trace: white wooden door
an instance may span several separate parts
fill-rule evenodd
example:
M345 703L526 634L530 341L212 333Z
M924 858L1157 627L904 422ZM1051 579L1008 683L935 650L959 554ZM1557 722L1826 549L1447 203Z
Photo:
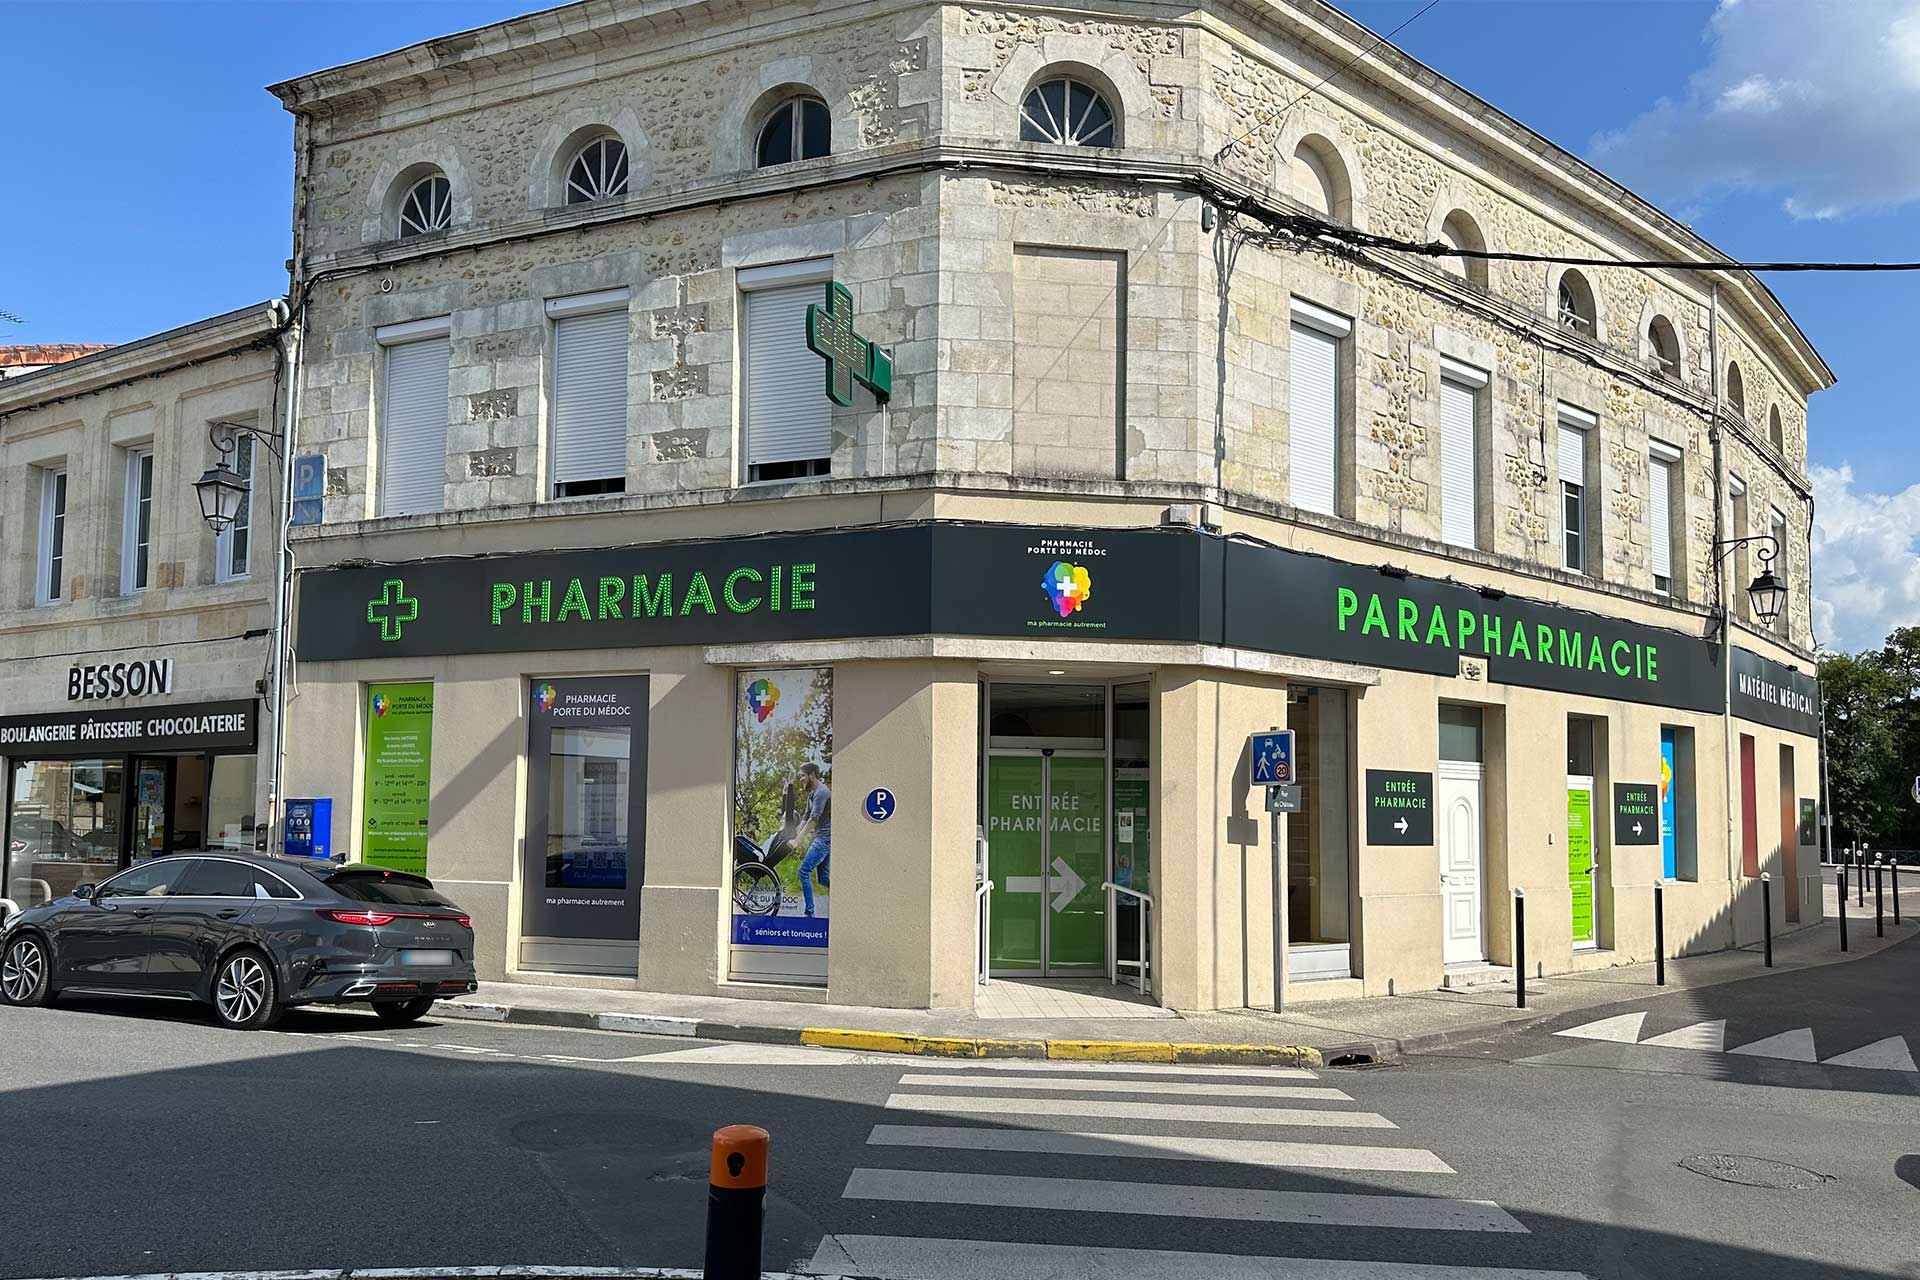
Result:
M1439 843L1444 931L1444 963L1469 963L1486 959L1483 923L1483 819L1484 767L1476 763L1443 760L1439 764Z

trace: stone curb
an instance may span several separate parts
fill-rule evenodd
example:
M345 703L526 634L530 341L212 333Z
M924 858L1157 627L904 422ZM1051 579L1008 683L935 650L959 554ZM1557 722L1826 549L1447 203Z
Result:
M63 1280L701 1280L706 1273L699 1269L665 1268L627 1268L543 1265L508 1266L470 1266L289 1270L268 1271L160 1272L120 1276L68 1277ZM762 1280L810 1280L798 1274L768 1272Z
M948 1057L1280 1065L1318 1067L1332 1054L1304 1045L1220 1044L1149 1041L946 1037L840 1028L800 1028L708 1021L659 1015L602 1013L463 1001L440 1001L433 1006L436 1015L460 1019L754 1043L807 1046L911 1056ZM1368 1046L1340 1052L1367 1052Z

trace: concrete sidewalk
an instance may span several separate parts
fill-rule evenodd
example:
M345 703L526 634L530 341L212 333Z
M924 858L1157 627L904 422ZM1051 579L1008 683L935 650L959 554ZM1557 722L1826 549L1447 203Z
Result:
M1512 985L1316 1003L1280 1013L1247 1010L1177 1013L1170 1017L984 1017L974 1010L904 1010L753 998L699 997L524 983L482 983L478 993L436 1005L438 1016L650 1034L946 1056L1287 1063L1312 1066L1420 1052L1575 1012L1643 998L1658 991L1652 963L1529 980L1527 1009L1517 1009ZM1775 973L1786 973L1872 955L1916 933L1914 910L1897 927L1888 920L1885 938L1875 938L1871 891L1865 911L1849 906L1850 952L1839 953L1834 889L1828 885L1825 921L1775 937ZM1752 978L1766 972L1759 945L1668 961L1666 990L1679 991ZM1903 907L1920 908L1920 885L1914 894L1902 893Z

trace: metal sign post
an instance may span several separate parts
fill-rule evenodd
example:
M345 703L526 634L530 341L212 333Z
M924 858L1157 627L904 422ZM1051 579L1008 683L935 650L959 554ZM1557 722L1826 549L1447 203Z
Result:
M1295 735L1293 730L1271 727L1268 732L1252 734L1249 739L1250 781L1268 788L1266 806L1269 816L1271 856L1271 932L1273 1008L1278 1013L1283 1007L1283 985L1286 941L1285 930L1282 832L1283 826L1282 814L1299 811L1301 790L1295 783Z

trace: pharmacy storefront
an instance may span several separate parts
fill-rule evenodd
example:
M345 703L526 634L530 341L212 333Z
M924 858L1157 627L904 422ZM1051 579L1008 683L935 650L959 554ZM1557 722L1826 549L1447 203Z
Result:
M1671 630L1180 527L1095 529L927 521L841 531L311 569L300 574L288 794L326 799L338 853L427 872L475 916L483 973L580 975L687 993L817 990L834 1002L912 1006L968 1004L981 975L1115 979L1176 1007L1265 1006L1315 993L1437 987L1446 965L1498 963L1511 953L1505 902L1523 885L1540 914L1528 926L1552 969L1640 945L1627 886L1657 877L1667 821L1707 921L1731 891L1729 869L1706 855L1724 798L1701 757L1722 723L1725 681L1713 644ZM1272 815L1249 774L1248 733L1292 729L1296 794ZM1652 835L1616 840L1615 783Z

